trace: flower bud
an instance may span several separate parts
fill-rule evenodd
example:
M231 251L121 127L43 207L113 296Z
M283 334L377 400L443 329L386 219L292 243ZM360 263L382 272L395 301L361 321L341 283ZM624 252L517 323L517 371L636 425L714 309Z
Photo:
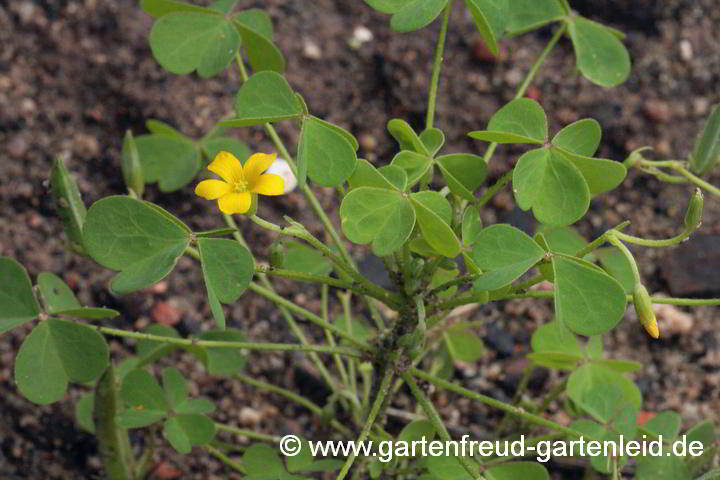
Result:
M704 199L701 189L697 188L690 201L685 217L684 221L686 229L690 231L694 231L700 226L702 218Z
M654 311L653 312L651 298L645 286L640 283L636 283L633 293L633 301L639 320L649 335L654 338L659 338L659 331Z

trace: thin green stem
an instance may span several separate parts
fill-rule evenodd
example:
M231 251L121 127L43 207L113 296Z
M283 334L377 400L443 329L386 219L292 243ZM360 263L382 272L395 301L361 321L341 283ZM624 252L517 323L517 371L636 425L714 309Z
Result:
M401 375L405 382L410 388L413 395L422 408L441 439L446 442L452 441L452 439L437 411L431 401L419 387L410 373L406 372ZM481 474L477 464L467 457L461 456L457 458L463 466L476 480L485 479Z
M562 425L526 411L521 408L510 405L485 395L469 390L454 383L450 382L429 374L416 368L412 368L410 373L414 376L430 382L440 387L471 399L479 401L491 407L499 409L531 423L558 431L574 437L584 437L589 438L589 436L579 431Z
M235 229L233 236L239 243L249 249L249 247L241 233L237 224L232 216L228 214L223 213L223 217L227 225Z
M587 245L583 248L576 252L574 256L578 258L582 258L589 253L600 247L602 245L607 241L607 236L611 232L616 231L615 232L623 230L630 225L630 221L624 221L619 224L611 229L608 230Z
M321 291L322 318L329 323L329 289L328 285L323 285ZM333 359L335 363L343 383L346 388L350 388L349 379L345 365L339 355L333 355ZM336 346L335 338L329 330L325 329L325 336L327 341L330 346Z
M182 346L198 346L208 348L233 348L251 350L274 351L293 351L327 353L333 353L360 358L362 358L362 352L351 348L341 347L331 347L323 345L308 345L292 344L245 342L221 341L178 338L155 335L147 333L127 331L108 327L98 326L97 330L102 333L114 336L137 339Z
M286 308L290 311L321 327L330 331L339 337L346 339L354 345L364 350L371 350L371 347L363 341L357 339L340 329L326 321L319 316L282 297L270 289L263 287L254 282L249 285L249 289L261 295L277 304Z
M427 292L427 297L431 296L436 295L455 286L459 286L471 283L476 277L473 275L464 275L451 280L444 283L434 288Z
M280 437L261 433L250 430L238 428L233 426L215 422L215 426L216 430L224 431L235 434L244 436L251 439L273 443L277 443L280 441Z
M720 188L717 187L698 177L692 173L682 166L678 166L673 169L686 178L691 182L717 196L720 196Z
M606 239L611 242L610 237L612 236L629 243L643 246L654 247L666 247L676 245L684 241L694 232L686 229L678 235L667 239L654 240L652 239L646 239L626 234L622 232L610 231Z
M308 355L330 389L335 393L339 393L338 385L336 381L325 366L316 352L310 352ZM286 321L289 327L293 333L303 345L309 345L310 343L302 330L295 320L289 309L284 305L276 304ZM264 274L259 274L258 276L269 292L276 293L269 279Z
M376 285L358 272L354 266L347 263L326 245L311 234L300 224L294 223L290 226L284 228L254 215L250 217L253 222L266 229L283 235L290 236L304 240L317 249L326 257L334 263L338 268L355 282L370 295L391 307L398 308L401 303L399 296L388 291L383 288Z
M211 445L207 444L202 447L209 452L211 455L216 457L226 465L243 474L246 474L247 472L243 466L239 463L233 460L226 455L221 451Z
M636 262L632 254L622 241L619 240L617 234L612 234L607 236L608 241L613 245L620 250L620 251L625 257L630 265L632 273L634 278L635 284L642 283L640 273Z
M357 439L356 444L358 445L365 441L372 427L375 423L377 417L385 401L393 376L393 372L391 368L388 368L385 373L369 414L366 422ZM347 459L341 470L335 480L341 480L345 478L355 460L356 456L353 452Z
M302 282L311 283L317 283L342 289L352 291L361 295L366 295L385 303L389 301L388 294L382 293L377 289L373 288L372 290L368 289L366 285L357 283L353 281L351 282L327 276L318 275L292 270L281 269L270 266L258 265L255 268L256 273L260 273L275 276L286 278Z
M428 106L426 120L426 129L433 128L436 106L437 94L440 75L443 62L443 56L445 43L453 1L449 0L445 8L441 28L437 41L428 100Z
M513 171L512 169L502 175L495 183L486 190L483 194L475 203L479 208L483 206L506 185L511 181L513 175Z
M351 305L351 292L339 292L338 297L341 303L348 331L351 336L353 333L353 327ZM357 399L357 394L358 390L357 385L356 362L349 360L348 365L349 374L348 372L349 387L354 399ZM356 414L361 416L361 412L357 411Z
M302 396L284 388L265 382L244 374L238 373L233 376L242 382L260 389L266 390L282 396L306 408L316 415L322 417L324 412L322 408L310 400ZM330 423L331 426L344 435L351 436L352 432L346 427L333 418Z

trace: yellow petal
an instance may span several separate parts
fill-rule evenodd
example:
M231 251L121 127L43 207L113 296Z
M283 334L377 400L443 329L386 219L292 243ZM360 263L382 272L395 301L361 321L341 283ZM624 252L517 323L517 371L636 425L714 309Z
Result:
M263 174L258 179L256 183L252 187L251 192L264 195L282 195L284 192L284 181L282 177L272 174Z
M276 159L276 154L257 153L250 156L244 166L245 177L251 188L256 183L260 176Z
M230 193L219 198L218 205L222 212L228 214L240 214L245 213L250 209L252 198L251 194L248 192L244 192L240 193Z
M230 185L224 181L211 179L202 181L195 187L195 194L209 200L214 200L231 193L232 189Z
M244 179L242 163L232 154L228 152L222 151L217 154L212 162L208 165L208 169L221 177L227 182L233 184Z

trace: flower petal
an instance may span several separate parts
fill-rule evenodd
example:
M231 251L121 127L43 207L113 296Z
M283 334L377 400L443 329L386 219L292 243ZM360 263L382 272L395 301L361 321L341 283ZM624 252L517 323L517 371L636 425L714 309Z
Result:
M257 181L253 186L251 190L254 193L271 196L272 195L282 195L284 192L284 181L282 177L272 174L264 174L259 177Z
M224 180L229 183L235 183L244 179L243 171L243 167L240 161L232 154L221 150L215 157L213 161L209 164L207 168L218 175Z
M263 172L269 168L276 158L276 154L255 153L245 162L244 169L245 177L251 189L260 177Z
M252 195L248 192L244 192L240 193L230 193L218 199L218 206L222 212L228 214L239 214L246 213L250 208L252 200Z
M195 194L209 200L214 200L219 198L232 192L232 187L227 183L220 180L211 179L202 181L195 187Z

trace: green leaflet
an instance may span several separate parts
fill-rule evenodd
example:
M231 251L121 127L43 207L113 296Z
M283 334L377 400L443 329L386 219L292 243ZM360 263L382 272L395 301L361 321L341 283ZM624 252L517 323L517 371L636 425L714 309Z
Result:
M187 74L196 70L201 77L210 77L225 70L234 57L240 45L240 35L231 21L220 15L213 15L197 12L181 12L177 11L163 16L154 23L150 36L150 46L157 61L170 72L178 74Z
M162 279L172 270L178 257L183 254L190 240L190 230L176 218L158 206L123 196L111 196L98 201L89 209L84 229L86 247L90 256L105 267L122 271L111 281L111 288L118 293L125 293L145 288Z
M416 220L415 211L409 200L398 192L370 187L362 187L353 190L344 198L339 211L342 223L343 232L352 242L361 244L372 243L372 251L379 256L385 256L400 248L407 240L412 232Z
M475 281L475 288L479 290L496 290L511 283L527 271L544 257L545 253L527 234L512 226L503 224L496 224L481 230L472 240L472 259L476 265L486 272Z
M617 86L625 81L630 73L631 64L628 51L612 30L602 25L582 17L577 16L573 21L568 21L568 33L572 41L575 51L577 66L581 73L590 81L600 86L609 87Z
M601 334L607 332L616 326L623 317L626 306L626 296L623 287L614 279L595 266L582 260L555 255L552 259L555 285L555 311L557 320L562 323L575 333L588 336Z
M65 394L69 381L84 383L96 380L105 370L109 362L109 351L104 337L91 327L68 321L51 318L38 324L24 341L17 355L15 363L15 380L21 393L32 402L40 404L51 403L61 399Z
M16 327L32 320L38 315L40 310L32 290L32 285L26 270L23 266L13 259L8 257L0 257L0 278L4 279L0 285L0 335Z

